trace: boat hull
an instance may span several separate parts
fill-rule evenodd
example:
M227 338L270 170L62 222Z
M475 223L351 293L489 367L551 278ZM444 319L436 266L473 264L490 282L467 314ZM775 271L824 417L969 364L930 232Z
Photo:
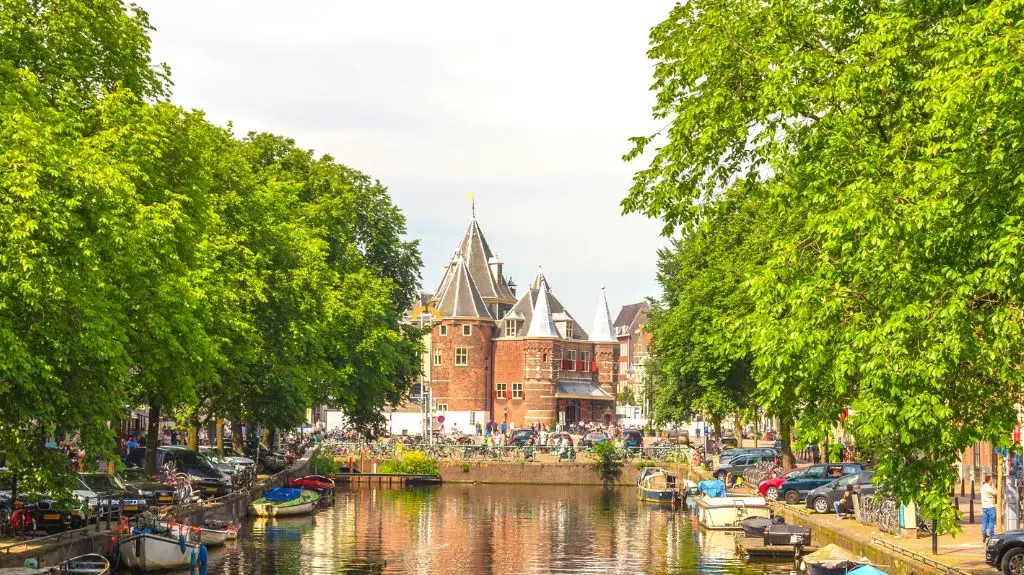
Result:
M701 526L707 529L726 530L742 530L741 521L751 517L771 518L771 513L766 501L760 497L708 497L701 495L696 498L694 504L697 514L697 519Z
M644 501L664 503L672 503L675 493L673 490L661 490L642 488L638 488L640 499Z
M148 571L171 569L191 566L193 553L198 553L198 545L192 544L186 544L183 552L177 539L160 535L148 534L136 534L124 538L119 544L120 561L123 566L133 569Z
M271 503L257 504L252 504L252 509L255 515L259 517L283 517L312 514L316 501L311 502L285 506L277 505Z
M218 546L224 544L227 539L233 539L237 536L234 530L220 530L200 527L200 542L208 547ZM187 538L189 530L198 528L187 526L183 526L179 524L175 524L171 528L171 532L176 538L180 533L185 532Z

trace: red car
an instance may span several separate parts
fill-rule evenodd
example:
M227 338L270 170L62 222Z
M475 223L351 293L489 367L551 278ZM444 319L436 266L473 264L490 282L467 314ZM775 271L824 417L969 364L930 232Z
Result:
M760 494L770 501L775 501L779 499L779 487L788 480L800 478L805 473L809 467L807 465L795 468L785 475L780 477L769 478L758 485L758 490Z

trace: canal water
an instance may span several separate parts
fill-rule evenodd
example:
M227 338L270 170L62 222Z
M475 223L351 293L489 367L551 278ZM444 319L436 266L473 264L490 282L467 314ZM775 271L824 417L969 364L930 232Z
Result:
M241 575L422 573L427 574L515 574L552 573L580 575L593 573L698 574L789 574L793 564L745 563L735 552L731 533L701 531L688 514L637 501L633 488L604 489L597 487L446 484L428 488L388 488L368 487L340 488L335 501L312 517L273 520L247 519L236 541L223 548L211 550L207 573Z

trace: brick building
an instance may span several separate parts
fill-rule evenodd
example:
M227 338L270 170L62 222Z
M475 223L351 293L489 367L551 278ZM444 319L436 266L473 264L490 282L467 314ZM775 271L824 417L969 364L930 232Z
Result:
M637 404L635 408L646 408L642 390L645 377L645 365L648 358L651 335L646 329L651 304L645 301L622 306L613 324L614 334L619 344L618 358L619 364L618 380L621 389L630 388ZM635 417L636 413L630 413L626 417Z
M436 293L424 298L424 305L410 315L410 321L429 316L432 327L428 345L429 367L424 383L429 385L436 412L444 413L448 431L467 430L489 421L514 423L518 427L584 421L610 421L614 419L619 362L619 349L603 289L600 295L591 332L587 332L556 297L541 270L518 298L515 284L503 274L503 263L495 257L474 217L445 270Z

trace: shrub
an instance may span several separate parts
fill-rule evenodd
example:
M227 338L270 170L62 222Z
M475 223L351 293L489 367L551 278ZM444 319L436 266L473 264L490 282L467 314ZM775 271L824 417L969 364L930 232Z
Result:
M470 465L468 462L465 462L461 463L460 468L462 472L467 473L470 471Z
M408 450L395 457L384 461L378 468L379 473L435 475L439 474L437 462L429 457L426 453L416 450Z
M658 467L659 463L655 461L651 460L638 460L634 463L636 470L640 471L645 467Z
M310 458L309 467L312 474L328 476L338 473L339 467L332 454L327 452L323 449L318 447L313 453Z
M622 455L613 442L603 442L594 446L592 453L596 460L597 470L607 484L616 479L621 475L623 463L622 459Z

